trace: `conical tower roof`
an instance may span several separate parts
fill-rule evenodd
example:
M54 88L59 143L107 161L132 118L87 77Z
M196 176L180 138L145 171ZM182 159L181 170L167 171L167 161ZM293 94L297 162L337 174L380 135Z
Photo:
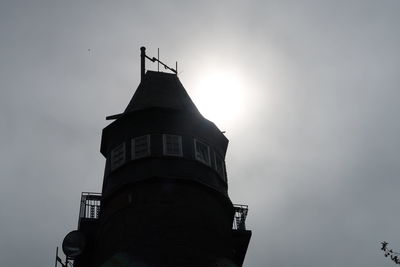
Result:
M165 73L161 72L147 71L145 75L124 112L124 115L136 111L152 108L166 108L194 113L200 116L200 113L193 102L178 78L176 74Z

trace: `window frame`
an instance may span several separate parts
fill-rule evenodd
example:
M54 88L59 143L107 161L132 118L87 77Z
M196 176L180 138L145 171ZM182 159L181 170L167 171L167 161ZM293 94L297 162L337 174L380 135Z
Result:
M126 146L125 142L122 143L112 149L110 153L110 170L113 171L117 169L126 163ZM121 162L116 164L115 160L116 161L115 157L121 154L121 159L117 161L117 162ZM118 151L121 150L121 152ZM118 156L117 159L119 158Z
M206 165L211 167L211 161L210 146L203 142L197 139L194 139L194 145L195 159L201 162ZM207 148L208 162L204 160L200 157L198 155L197 143L199 143Z
M183 157L183 152L182 137L181 135L171 134L163 134L163 154L164 156L168 156ZM179 154L173 153L169 153L167 149L167 136L176 137L177 137L179 149Z
M221 177L224 182L227 182L226 172L226 168L224 159L218 153L214 151L214 167L216 171ZM217 159L218 157L221 161L222 165L222 173L220 173L218 169Z
M134 160L151 156L151 139L149 134L146 135L138 136L131 139L131 156L132 160ZM136 154L136 140L143 137L147 137L146 138L147 149L146 154L138 156Z

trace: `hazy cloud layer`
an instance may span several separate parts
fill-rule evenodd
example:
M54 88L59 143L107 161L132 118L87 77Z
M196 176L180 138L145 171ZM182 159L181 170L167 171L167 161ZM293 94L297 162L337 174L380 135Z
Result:
M400 32L400 1L147 1L143 3L128 1L4 1L0 2L0 140L2 149L0 175L0 266L51 266L54 262L55 246L60 245L66 233L76 228L81 191L101 191L104 160L99 152L101 129L106 126L105 116L121 112L126 106L139 82L139 47L145 45L152 56L160 46L162 60L171 64L179 60L180 78L190 95L194 95L197 82L208 69L233 69L239 72L245 82L244 108L233 122L218 122L230 140L227 162L232 202L249 204L248 228L254 231L244 266L250 267L279 266L387 266L391 264L379 250L379 241L386 240L400 250L399 216L397 212L400 165L400 102Z

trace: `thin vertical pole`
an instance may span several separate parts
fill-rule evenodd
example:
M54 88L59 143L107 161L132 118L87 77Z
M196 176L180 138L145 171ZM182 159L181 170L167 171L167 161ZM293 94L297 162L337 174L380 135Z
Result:
M57 267L57 263L58 253L58 245L56 249L56 254L55 267Z
M159 47L158 49L158 61L157 59L158 67L158 73L159 71L159 63L160 65L159 56Z
M145 80L144 79L145 73L145 56L146 56L145 52L146 48L145 47L141 47L140 49L141 51L141 55L140 53L141 59L141 81Z
M178 75L178 62L176 60L176 66L175 71L176 69L176 75Z

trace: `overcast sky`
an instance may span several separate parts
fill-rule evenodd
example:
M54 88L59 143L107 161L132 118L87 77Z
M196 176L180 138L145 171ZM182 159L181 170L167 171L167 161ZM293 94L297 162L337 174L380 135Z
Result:
M0 209L0 266L53 266L56 246L60 246L65 235L77 227L81 191L100 192L105 161L99 152L101 131L108 123L105 116L123 112L139 83L139 47L145 45L150 56L156 56L160 47L161 60L173 66L178 60L180 79L195 103L201 102L201 92L209 92L207 96L223 113L209 113L208 119L215 121L230 140L226 161L232 202L250 205L247 225L253 232L245 263L246 267L282 266L313 267L361 266L370 267L394 265L379 250L379 242L385 240L400 251L400 214L399 210L400 168L400 25L400 0L272 1L108 1L40 0L32 1L0 0L0 6ZM237 81L239 98L221 96L216 89L201 88L201 81L213 74L223 73L229 89L229 81ZM200 111L205 113L204 99Z

